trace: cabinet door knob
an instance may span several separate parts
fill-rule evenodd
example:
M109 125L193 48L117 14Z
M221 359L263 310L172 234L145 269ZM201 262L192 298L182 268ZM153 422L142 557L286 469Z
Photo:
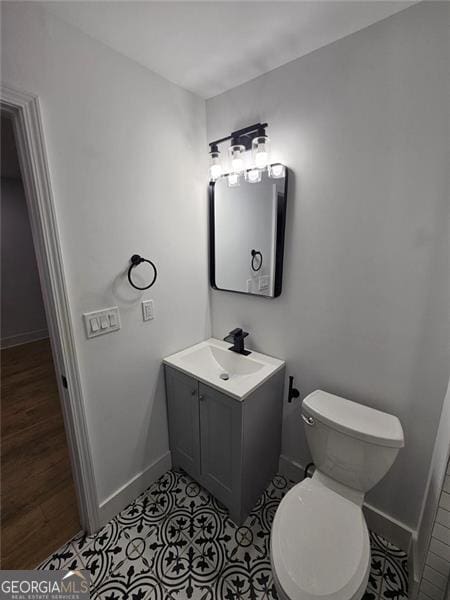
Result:
M192 390L191 392L191 396L195 396L197 394L197 390Z
M199 398L200 401L204 401L204 396L202 395L200 395Z

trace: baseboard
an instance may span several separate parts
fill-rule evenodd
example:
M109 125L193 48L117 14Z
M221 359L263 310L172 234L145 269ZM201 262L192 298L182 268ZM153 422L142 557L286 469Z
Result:
M166 453L151 464L143 471L137 474L129 481L101 503L99 508L100 522L101 528L110 520L151 485L156 480L171 468L172 463L170 450Z
M420 582L419 563L417 555L417 544L418 542L416 530L412 535L410 547L410 551L408 554L408 569L409 583L408 600L415 600L418 596Z
M363 508L364 513L369 529L377 533L408 553L411 556L410 550L413 537L413 531L407 525L365 502ZM294 481L301 481L304 476L304 466L293 459L285 455L281 455L279 462L279 471L286 477Z
M47 329L38 330L26 332L12 336L5 337L0 340L0 348L4 349L36 341L48 338L49 337L49 333Z
M279 464L279 472L287 478L295 482L299 482L303 480L304 476L304 469L305 467L295 460L284 455L280 455Z
M365 502L363 508L367 523L370 530L384 537L398 547L408 553L410 552L413 532L409 526L371 505L370 503Z

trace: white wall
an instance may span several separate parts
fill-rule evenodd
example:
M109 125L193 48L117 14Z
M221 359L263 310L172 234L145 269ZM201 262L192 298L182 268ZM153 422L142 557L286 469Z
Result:
M284 162L291 168L283 292L279 299L271 300L211 291L213 335L220 338L237 325L250 332L249 346L287 360L287 374L294 375L302 397L318 387L400 416L405 432L406 447L385 479L367 496L370 504L409 526L416 527L448 377L448 316L449 296L448 273L448 34L449 4L424 2L206 102L208 139L217 139L227 132L259 120L268 121L274 160ZM304 464L310 459L299 415L299 403L284 406L283 454Z
M39 95L69 295L99 498L103 501L169 450L161 363L162 357L209 336L207 284L207 220L205 184L206 151L204 102L58 20L35 3L2 3L2 78L7 84ZM122 327L121 331L87 341L84 332L81 313L114 305L120 308ZM125 276L131 255L136 252L152 259L158 265L159 277L154 287L143 295L129 287ZM140 300L154 298L156 320L142 323Z
M44 338L48 335L47 326L28 213L22 184L21 180L1 177L1 246L0 250L1 262L1 347L5 347Z

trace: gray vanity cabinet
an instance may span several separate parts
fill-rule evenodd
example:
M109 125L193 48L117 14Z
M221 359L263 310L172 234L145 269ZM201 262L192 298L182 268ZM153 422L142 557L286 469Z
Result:
M278 469L281 441L282 400L284 369L276 373L248 397L241 401L202 383L165 364L170 446L173 466L182 468L208 490L229 509L230 517L239 525L244 521Z
M168 403L168 414L170 426L169 434L172 459L174 463L196 478L200 476L200 437L198 412L199 414L198 382L192 378L174 369L166 368L166 388Z
M242 417L241 403L212 388L200 383L199 388L200 412L199 410L201 450L201 474L204 486L212 492L225 506L229 507L231 513L236 515L239 511L239 499L236 493L239 489L240 481L240 468Z

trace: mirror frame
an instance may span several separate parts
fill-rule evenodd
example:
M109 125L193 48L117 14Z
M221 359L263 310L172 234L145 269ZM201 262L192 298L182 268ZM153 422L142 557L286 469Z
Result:
M275 271L274 294L270 296L237 290L220 288L216 284L215 261L215 181L209 181L209 275L211 287L216 290L230 292L267 299L272 299L280 296L282 291L282 285L284 258L285 228L286 223L288 180L289 169L285 166L284 188L282 193L277 193L277 222L276 239L275 262ZM280 182L282 179L273 179L274 182ZM221 177L227 177L226 173Z

